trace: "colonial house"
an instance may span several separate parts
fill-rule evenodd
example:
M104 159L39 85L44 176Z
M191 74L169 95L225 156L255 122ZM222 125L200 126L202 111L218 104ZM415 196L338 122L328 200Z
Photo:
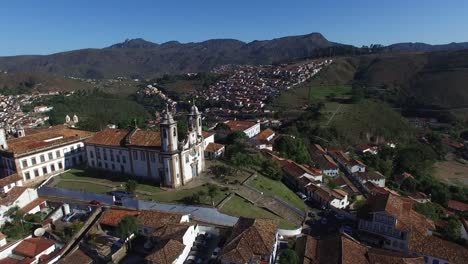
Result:
M0 225L3 225L8 218L5 214L8 210L12 208L17 207L24 213L30 213L32 214L40 211L44 207L46 202L40 198L38 196L36 189L14 186L16 187L11 188L7 193L3 193L0 197Z
M352 174L352 177L357 180L357 181L363 185L367 183L367 182L371 182L376 185L380 187L385 187L385 180L386 182L385 176L380 173L381 172L373 171L367 171L365 172L359 172Z
M278 242L278 223L276 220L264 219L252 219L240 217L238 221L233 228L231 235L227 240L220 254L220 259L222 264L242 264L265 263L275 263L276 254Z
M199 175L204 170L205 164L205 140L202 130L202 119L197 107L193 104L189 118L189 130L185 139L179 143L178 138L177 123L167 108L162 118L159 131L142 130L136 127L130 131L123 129L106 129L97 133L86 141L86 149L88 165L98 169L119 172L157 182L167 187L176 188L184 185Z
M16 261L14 262L7 262L10 263L29 263L33 264L40 263L41 257L46 256L50 254L56 250L56 245L54 241L40 237L32 237L23 240L14 248L11 255L5 260L1 260L6 262L9 261Z
M328 155L326 154L322 154L324 155L312 156L313 162L314 162L316 167L321 170L324 175L331 177L335 177L339 175L339 167L337 163Z
M434 234L435 226L433 222L412 209L414 203L411 199L403 197L391 192L379 193L368 198L366 206L369 212L366 217L362 217L359 221L358 228L361 233L361 239L370 243L376 244L384 248L412 255L423 256L425 263L465 263L468 258L468 249L454 243L445 240Z
M284 178L287 184L294 188L299 190L308 185L305 182L311 183L316 182L322 182L323 177L321 171L310 167L306 165L302 165L295 162L291 160L286 160L282 159L280 163L285 174Z
M230 120L225 122L225 123L229 128L231 132L239 131L244 132L247 136L248 138L252 138L258 134L260 133L260 123L258 123L249 121L231 120Z
M7 139L6 134L4 129L0 129L0 166L2 166L3 176L16 173L22 177L25 183L35 180L43 180L50 176L58 173L70 167L84 163L86 158L84 150L84 140L92 136L92 132L75 129L62 125L41 129L32 129L22 130L21 137Z
M23 186L23 178L16 173L2 178L0 180L0 194L2 193L6 193L16 186Z
M365 172L366 170L366 165L360 161L351 157L347 154L340 150L331 150L333 151L328 151L328 153L343 169L347 174L351 174L359 172Z
M450 211L458 213L462 213L468 211L468 204L466 203L461 202L454 200L450 200L447 202L447 206Z
M361 263L370 264L393 263L401 263L424 264L424 258L420 256L416 256L380 249L369 247L360 243L353 238L345 234L340 235L318 240L311 236L307 235L299 237L296 241L295 250L300 259L301 263L315 263L320 264L333 263L342 264Z
M331 189L327 187L322 185L311 184L305 187L305 194L312 200L319 203L320 207L324 208L328 208L331 206L340 209L344 209L349 205L348 194L344 190L338 189Z
M360 155L363 155L367 153L374 155L376 155L378 152L378 148L376 147L372 147L366 144L359 144L354 147L356 153Z
M263 130L252 139L252 143L254 144L257 149L267 149L271 151L273 150L273 140L275 136L275 131L269 128L268 127L267 129Z
M137 216L138 228L138 232L142 235L149 236L159 229L163 227L168 224L175 224L188 223L190 220L188 214L184 214L158 211L154 210L140 210Z
M225 147L223 144L215 143L209 143L205 149L205 157L211 159L216 159L222 156L224 156L223 155L225 151Z

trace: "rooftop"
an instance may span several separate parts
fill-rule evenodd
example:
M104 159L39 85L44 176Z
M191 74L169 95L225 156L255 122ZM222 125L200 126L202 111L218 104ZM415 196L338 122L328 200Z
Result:
M151 263L166 264L172 264L182 253L185 247L185 245L179 241L172 239L159 244L149 255L145 257L145 260Z
M137 217L137 220L139 224L145 226L155 228L159 228L165 226L163 225L181 223L184 215L185 214L165 212L153 210L141 210Z
M138 211L134 210L118 209L109 209L100 220L100 224L111 226L118 226L118 225L124 217L129 216L134 216L138 215Z
M457 211L463 212L468 211L468 204L453 200L449 200L447 204L449 209L451 209Z
M2 150L2 151L11 153L14 155L19 155L63 145L90 137L94 133L87 131L70 128L66 126L62 125L59 125L48 128L38 129L33 129L27 130L26 135L23 137L9 139L7 140L8 148L7 150Z
M92 144L110 146L129 146L146 147L157 148L161 147L160 131L142 130L137 128L130 131L123 129L115 129L108 128L96 133L94 136L86 140L87 143Z
M234 228L231 235L227 241L221 253L221 258L223 262L245 263L251 260L257 259L261 256L268 256L272 254L273 248L276 241L276 234L278 227L278 223L276 220L264 219L253 219L240 217Z
M7 206L11 205L13 203L25 192L27 188L25 187L21 187L15 186L7 193L0 196L0 205Z
M9 176L4 177L0 179L0 187L4 187L10 185L12 183L17 183L15 182L20 181L23 179L16 173Z
M235 120L231 120L224 123L233 131L244 131L256 125L256 123L251 121L243 121Z
M39 237L34 237L36 238L30 238L26 239L19 243L13 251L13 253L14 253L21 256L33 258L35 257L46 250L55 245L54 241Z
M225 147L223 144L220 144L211 142L211 143L208 144L205 150L205 151L210 152L215 152L220 150Z
M271 130L273 129L268 128L262 131L258 134L256 135L256 139L259 140L267 140L267 139L275 134L275 131Z

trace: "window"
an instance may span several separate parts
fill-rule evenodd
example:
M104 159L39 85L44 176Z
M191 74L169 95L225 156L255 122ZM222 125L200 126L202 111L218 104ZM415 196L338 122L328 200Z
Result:
M95 163L96 162L92 161L91 162L92 167L95 167Z
M112 162L111 168L112 166L112 170L115 170L115 166Z
M43 168L42 166L43 175L47 174L48 173L47 169L48 168L44 166Z
M56 153L56 157L58 157L56 158L61 157L61 153L60 150L57 150Z
M23 161L22 159L22 167L24 168L28 166L27 161L25 158Z
M99 160L98 165L98 167L102 167L102 164Z
M106 151L104 151L103 156L104 160L107 160L107 156Z
M106 163L104 163L105 169L108 169L108 164Z
M32 165L35 165L37 162L35 157L34 157L30 159L32 160L31 161Z
M54 172L55 170L55 166L56 165L52 164L50 166L51 171Z
M159 162L162 163L163 161L162 157L163 156L159 155Z
M122 161L125 165L126 161L126 156L122 156Z
M35 177L39 177L40 175L39 174L39 170L37 169L34 170L34 175Z
M163 138L165 138L166 140L167 136L167 131L165 128L163 131Z
M29 172L25 172L24 175L26 180L30 180L31 179L30 174Z
M45 156L44 155L40 155L40 160L41 162L45 162Z
M140 158L143 162L144 161L146 160L145 153L144 151L140 151Z
M90 157L93 158L94 158L94 153L91 149L89 152Z
M113 161L114 161L114 155L111 150L110 156L110 160Z
M58 168L61 169L63 169L63 165L62 162L59 162L58 164Z
M83 155L79 155L78 158L79 158L79 162L82 163L83 161Z
M177 136L177 132L175 126L173 129L173 136L176 137Z
M155 162L156 160L155 155L156 154L152 153L150 155L151 162Z
M120 156L118 155L116 155L116 160L119 164L120 162Z
M439 260L438 259L434 259L432 263L435 264L439 264Z
M137 151L133 151L133 159L136 160L138 159Z
M185 157L186 163L189 163L189 156L188 153Z
M48 158L49 160L53 159L53 153L51 152L48 153Z

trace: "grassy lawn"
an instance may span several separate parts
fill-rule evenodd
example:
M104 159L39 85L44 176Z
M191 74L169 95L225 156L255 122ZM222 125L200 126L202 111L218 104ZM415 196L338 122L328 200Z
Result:
M337 96L348 95L351 91L352 90L351 86L347 85L331 85L329 86L322 85L318 86L312 86L310 89L310 98L313 99L318 99L320 100L327 99L325 98L332 95Z
M113 190L109 187L98 183L88 183L84 182L68 181L60 181L56 186L56 187L66 189L76 190L89 192L98 193L105 193Z
M306 207L305 203L291 190L280 181L275 181L259 174L255 179L251 180L248 184L258 190L267 194L277 196L277 197L301 210L305 211Z
M297 228L297 226L262 208L256 206L241 197L235 195L228 201L224 205L220 210L220 212L230 215L240 217L259 218L276 219L280 221L280 228L291 229Z
M177 190L165 191L161 191L152 195L142 194L138 194L139 198L152 201L166 203L183 203L185 199L197 193L204 192L206 195L201 196L200 200L201 204L207 205L211 205L211 198L207 195L208 191L208 185L203 185L205 186L200 186L190 189ZM218 187L218 191L216 195L213 200L216 206L217 202L218 203L229 194L229 191L221 191Z
M235 172L235 168L225 162L224 162L220 160L206 160L206 171L203 173L207 173L209 174L211 165L212 166L219 166L219 165L228 167L232 169L233 173L234 174L225 175L224 177L220 178L215 178L218 182L223 183L233 183L237 181L242 182L248 178L248 177L252 174L248 172L243 170L238 170L236 174Z

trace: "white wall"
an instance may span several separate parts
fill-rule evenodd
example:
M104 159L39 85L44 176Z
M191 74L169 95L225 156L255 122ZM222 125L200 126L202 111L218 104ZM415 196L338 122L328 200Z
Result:
M68 167L75 166L86 161L86 156L84 150L84 142L76 142L71 144L65 145L55 148L22 157L17 159L17 164L21 168L17 170L26 182L45 175L50 175L62 171ZM33 164L33 159L35 160L35 164Z
M244 131L245 134L250 138L254 137L255 136L260 133L260 123L256 123L255 125L245 130Z

